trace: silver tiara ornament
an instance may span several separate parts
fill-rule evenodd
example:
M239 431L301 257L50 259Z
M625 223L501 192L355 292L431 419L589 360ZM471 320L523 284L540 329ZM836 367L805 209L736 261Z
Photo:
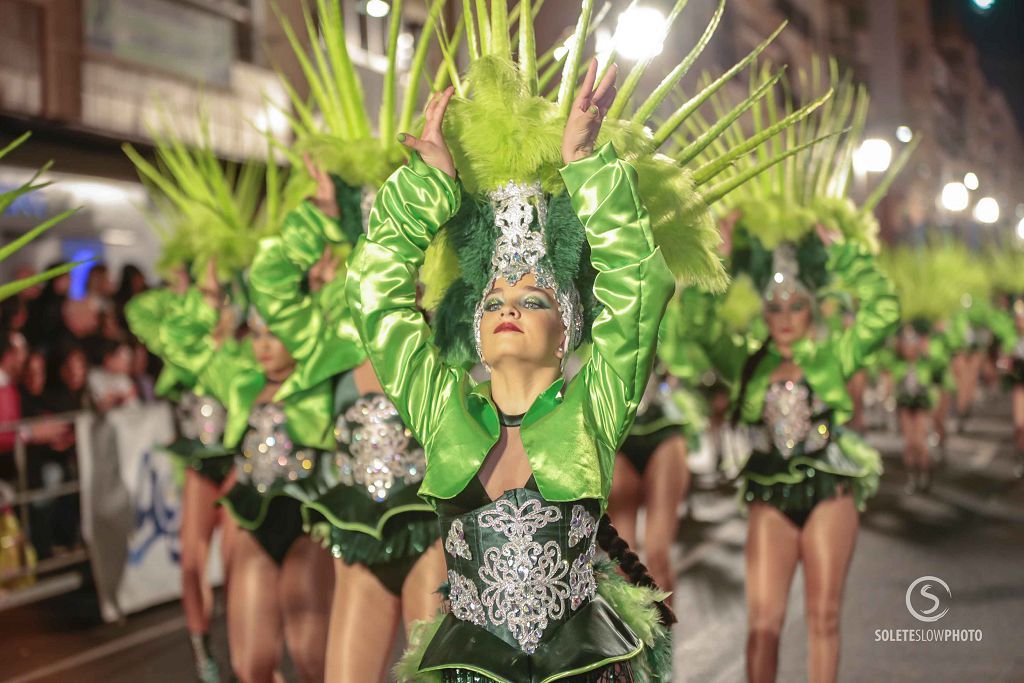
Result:
M545 229L547 224L547 208L541 183L523 184L510 182L487 194L494 211L494 223L499 232L492 258L493 274L475 310L474 321L475 344L479 357L483 359L480 329L486 296L498 278L503 278L512 286L529 273L533 273L539 287L554 291L565 331L567 351L576 348L581 341L583 322L579 293L573 285L564 292L557 286L557 282L546 261ZM537 229L533 228L536 216Z
M766 301L779 300L786 301L796 295L802 295L812 297L811 293L799 279L799 266L796 255L795 246L791 243L786 242L777 246L772 255L772 276L763 294Z

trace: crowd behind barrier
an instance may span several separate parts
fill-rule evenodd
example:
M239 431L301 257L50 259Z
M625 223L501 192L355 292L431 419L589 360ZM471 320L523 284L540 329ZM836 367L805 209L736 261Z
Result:
M102 615L107 620L178 595L177 535L179 476L169 458L154 455L175 436L171 406L155 398L153 389L160 363L128 332L123 306L147 286L139 268L126 266L116 289L102 263L92 266L81 296L73 297L71 277L67 275L0 302L0 610L76 588L91 579L99 595ZM18 277L32 274L23 267Z

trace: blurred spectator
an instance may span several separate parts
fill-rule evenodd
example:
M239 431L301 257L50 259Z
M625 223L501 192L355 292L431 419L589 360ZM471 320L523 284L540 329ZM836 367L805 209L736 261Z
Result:
M38 350L30 350L22 373L20 390L21 408L22 416L27 417L37 416L48 412L45 404L46 372L46 357L44 353Z
M31 345L38 346L49 344L65 336L66 332L62 312L64 302L67 297L71 281L70 274L64 274L47 282L43 287L41 294L30 302L28 318L23 332ZM49 265L47 269L61 264L57 262Z
M132 376L139 398L144 402L151 402L156 400L154 375L150 373L151 356L145 346L137 342L133 345Z
M133 346L125 339L103 339L98 344L101 365L90 369L88 373L87 384L91 402L98 411L103 412L116 407L138 405L138 394L132 378L133 360Z
M25 366L28 356L27 346L24 337L19 333L3 331L0 335L0 423L12 423L22 419L21 399L17 386ZM9 451L14 447L16 433L20 433L23 439L28 443L46 443L65 437L68 430L67 425L45 422L13 429L0 430L0 451Z
M136 295L149 289L144 275L138 267L132 264L127 264L122 267L119 287L113 297L114 306L120 327L126 331L128 327L124 314L124 309L129 300Z
M45 283L39 283L21 291L17 296L25 302L33 301L39 297L43 291ZM21 264L14 270L14 280L21 280L36 275L37 271L30 264Z
M22 331L27 323L29 310L27 301L17 296L12 296L0 302L0 329L6 329L12 331Z
M89 408L89 401L87 389L88 365L87 356L81 347L72 341L64 341L50 350L47 359L45 402L51 410L58 413L74 411Z

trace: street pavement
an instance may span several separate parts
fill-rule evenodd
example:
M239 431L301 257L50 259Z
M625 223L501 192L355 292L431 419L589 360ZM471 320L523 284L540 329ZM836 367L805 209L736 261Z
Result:
M1015 478L1007 400L996 396L976 411L963 435L953 435L929 495L905 495L898 436L887 432L871 433L870 440L884 452L886 469L879 494L868 503L848 581L841 620L842 652L840 682L941 681L1024 682L1024 481ZM135 683L193 681L190 656L179 605L169 604L132 616L123 624L99 625L95 601L85 589L72 594L0 614L0 680L12 683ZM693 492L681 531L677 566L679 574L675 604L677 615L674 680L683 683L732 683L744 680L745 611L743 548L747 528L732 497L720 492ZM806 632L803 614L803 582L799 570L792 587L780 655L779 682L806 681ZM937 577L948 585L950 596L932 582L946 615L934 623L918 622L906 608L908 586L923 576ZM876 631L926 628L970 631L976 642L878 642ZM226 669L226 640L222 613L216 620L214 641ZM287 666L286 679L296 680Z

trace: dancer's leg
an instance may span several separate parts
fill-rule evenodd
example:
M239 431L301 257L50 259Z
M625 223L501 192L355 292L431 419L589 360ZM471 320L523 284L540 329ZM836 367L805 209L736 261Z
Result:
M747 672L749 683L773 683L776 679L779 639L785 617L790 586L799 556L800 530L778 509L764 503L752 503L749 509L748 535L746 549L746 589L748 610Z
M234 540L230 565L231 579L228 585L228 632L232 666L241 683L273 683L280 659L282 635L282 623L277 587L279 571L277 566L250 533L241 530Z
M687 453L686 443L682 435L675 435L662 441L652 455L643 477L644 503L646 514L644 545L644 558L650 573L661 590L674 591L675 575L671 566L670 555L678 530L678 506L688 492L690 477L686 459Z
M637 548L637 517L640 506L643 500L642 490L643 480L641 475L627 458L621 452L616 454L613 475L612 487L607 510L609 517L623 539L633 548Z
M428 620L435 617L442 605L441 597L438 591L441 585L446 579L446 567L440 540L418 559L404 582L402 590L402 611L406 629L415 621Z
M840 648L839 635L839 622L843 590L859 527L859 518L852 496L845 495L818 503L808 520L800 536L800 551L804 568L806 591L806 613L809 642L808 653L808 679L810 683L834 683L837 674Z
M331 601L334 585L330 554L308 536L304 535L295 540L288 552L281 568L278 593L283 615L285 641L289 655L303 683L323 683L324 677Z
M358 564L349 565L340 560L335 560L335 582L338 589L331 612L328 644L327 683L347 683L355 681L374 683L386 681L391 649L401 618L400 599L389 592L366 566Z

